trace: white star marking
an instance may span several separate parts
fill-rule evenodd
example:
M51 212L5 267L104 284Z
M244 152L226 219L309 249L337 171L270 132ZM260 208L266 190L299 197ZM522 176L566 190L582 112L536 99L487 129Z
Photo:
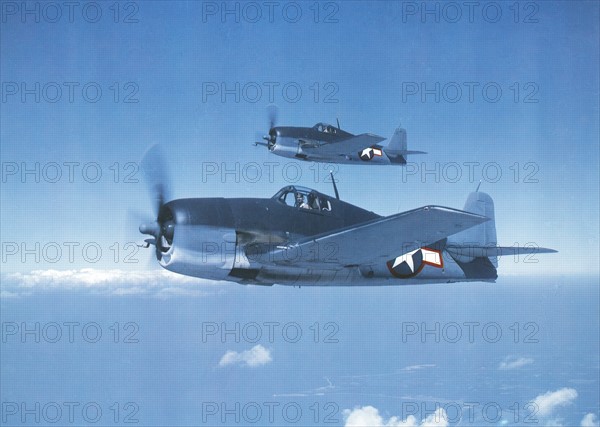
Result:
M414 272L414 265L412 255L421 249L418 249L413 251L406 254L400 256L396 258L392 267L393 268L394 268L399 265L403 262L406 262L412 272Z

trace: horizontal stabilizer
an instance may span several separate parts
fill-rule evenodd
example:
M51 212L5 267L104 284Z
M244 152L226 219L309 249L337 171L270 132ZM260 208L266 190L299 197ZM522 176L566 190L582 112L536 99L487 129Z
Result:
M451 235L475 226L489 220L487 217L441 206L426 206L424 207L378 219L296 242L277 249L269 253L269 262L296 267L339 269L347 267L386 261L424 246L430 245Z
M396 155L407 155L422 154L426 154L428 153L423 151L405 150L395 151L389 150L385 150L387 154Z
M465 246L448 245L445 249L451 254L455 256L472 258L505 256L512 255L518 256L519 255L546 253L556 253L557 251L553 249L532 246L524 247L506 247L496 246L492 247L472 246L465 245Z

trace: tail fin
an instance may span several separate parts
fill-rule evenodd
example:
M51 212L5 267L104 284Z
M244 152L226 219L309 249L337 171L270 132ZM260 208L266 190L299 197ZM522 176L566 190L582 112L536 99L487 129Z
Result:
M385 148L385 152L389 157L394 158L402 156L405 160L407 154L426 154L425 152L419 151L411 151L407 149L407 134L405 129L399 126L395 131L388 144Z
M491 197L487 193L476 191L469 194L463 210L490 218L488 221L453 235L448 238L448 246L477 247L493 247L497 246L497 238L495 224L494 203ZM498 266L496 255L489 258L494 267ZM469 262L471 260L465 259L463 261Z
M446 249L458 263L469 263L476 259L483 262L487 258L494 267L498 268L498 256L535 254L542 253L553 253L557 252L556 250L530 245L522 247L515 246L509 247L497 246L497 238L495 224L494 203L491 197L486 193L475 191L469 195L464 207L465 211L488 217L490 220L448 237Z
M387 149L393 152L403 152L407 150L407 137L406 130L400 127L398 127L395 131L388 144Z

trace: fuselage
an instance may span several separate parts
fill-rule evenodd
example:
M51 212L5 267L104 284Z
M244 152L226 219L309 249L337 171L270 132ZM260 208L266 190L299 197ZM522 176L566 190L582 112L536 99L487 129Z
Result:
M406 165L406 158L402 155L396 155L390 152L386 151L386 147L376 144L362 147L355 151L344 151L344 141L357 136L330 125L320 123L312 127L275 127L270 130L268 147L270 152L279 156L298 160L322 162L330 162L342 164L369 165ZM319 147L339 143L340 153L334 153L326 152Z
M417 253L399 254L385 263L355 266L340 266L309 268L288 263L284 265L272 262L268 257L272 250L300 240L329 233L333 231L351 227L381 218L377 214L312 190L292 186L284 188L270 199L237 198L233 199L217 198L185 199L174 200L163 205L158 219L174 224L170 240L161 239L157 245L157 257L162 267L178 273L207 279L232 281L250 284L315 285L339 286L352 285L390 285L444 282L476 279L468 277L464 270L444 249L444 242L439 242L430 248L419 249ZM477 280L494 280L496 276L494 268L486 277L478 277ZM301 207L293 197L302 194L307 203ZM321 256L326 256L329 249L316 247ZM382 239L393 239L395 236L381 236Z

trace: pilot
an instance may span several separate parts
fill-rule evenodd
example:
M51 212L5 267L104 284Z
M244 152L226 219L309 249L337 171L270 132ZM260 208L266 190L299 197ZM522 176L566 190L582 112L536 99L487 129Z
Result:
M308 196L308 206L312 209L319 210L319 203L317 198L315 194L311 193Z
M301 193L296 193L295 196L295 201L296 199L295 205L296 207L304 209L310 209L310 206L305 202L304 197Z

